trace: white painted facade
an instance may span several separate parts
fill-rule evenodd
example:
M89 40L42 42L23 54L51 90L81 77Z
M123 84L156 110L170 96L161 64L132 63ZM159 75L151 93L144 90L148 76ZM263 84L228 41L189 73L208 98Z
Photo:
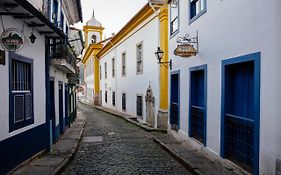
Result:
M281 132L280 128L281 122L280 116L281 110L280 106L281 92L280 93L281 83L280 77L281 69L281 51L279 47L281 46L281 21L278 20L281 14L279 8L281 5L281 1L277 0L259 1L250 0L250 1L237 0L233 1L207 1L205 13L189 25L189 1L179 0L179 33L169 39L169 57L173 62L173 71L180 70L180 128L178 132L169 129L177 138L188 141L197 147L203 147L203 145L199 144L188 136L189 124L189 93L190 89L189 84L190 78L190 73L189 68L202 65L207 63L207 137L205 150L216 157L220 156L221 142L221 94L222 60L259 52L261 53L260 62L260 126L259 167L258 174L263 174L272 175L276 173L276 159L281 159ZM190 33L192 37L196 35L197 30L199 34L199 55L186 59L174 55L174 51L177 46L176 39Z
M9 54L7 51L5 54L5 65L0 65L0 80L1 78L0 89L1 89L0 94L1 98L0 99L0 142L6 139L19 134L43 124L46 123L46 117L45 113L46 109L46 105L45 78L45 54L41 54L45 52L45 39L44 35L40 35L36 30L33 31L37 38L36 40L36 44L31 43L28 37L31 33L32 29L26 26L24 27L25 43L22 49L15 54L17 54L33 60L33 99L34 123L11 132L9 132L9 85L9 72L11 72L9 65ZM16 20L12 17L8 16L2 16L5 28L12 27L18 27L22 26L22 20ZM0 33L4 32L3 31L1 26ZM2 46L0 44L0 49L3 50ZM32 50L32 52L29 51Z
M94 67L93 59L91 58L86 66L84 70L85 75L85 79L84 80L86 84L86 98L89 103L92 103L93 102L94 94L94 71L93 67Z
M159 108L159 66L154 54L158 45L158 19L155 13L149 17L142 23L129 33L119 42L115 45L104 55L100 59L100 66L102 75L100 81L100 89L102 92L102 106L129 114L129 115L137 117L136 108L136 103L137 95L141 95L143 100L143 117L138 117L140 122L146 122L146 106L145 99L146 91L150 84L152 89L155 100L155 127L157 122L157 112ZM136 50L138 44L142 43L143 53L143 74L138 74L136 70L137 64L137 55ZM122 53L126 53L126 75L122 77ZM126 93L126 111L122 111L122 93ZM112 59L115 58L115 77L112 77ZM116 106L113 106L112 101L112 92L115 92ZM107 78L105 78L105 62L107 65ZM107 104L105 101L105 91L107 91Z

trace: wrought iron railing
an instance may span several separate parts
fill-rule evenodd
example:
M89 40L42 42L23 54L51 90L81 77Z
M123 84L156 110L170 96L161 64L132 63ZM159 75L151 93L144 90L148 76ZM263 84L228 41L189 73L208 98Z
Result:
M250 171L251 171L253 167L254 151L253 146L254 148L254 120L249 119L229 114L225 114L225 135L224 133L225 140L225 157L239 164Z
M64 59L73 66L74 69L76 66L76 57L70 46L66 44L59 44L58 46L57 44L55 48L54 46L52 50L51 57L54 59Z
M204 108L198 106L192 105L191 108L191 133L192 137L196 139L202 143L204 143L204 112Z

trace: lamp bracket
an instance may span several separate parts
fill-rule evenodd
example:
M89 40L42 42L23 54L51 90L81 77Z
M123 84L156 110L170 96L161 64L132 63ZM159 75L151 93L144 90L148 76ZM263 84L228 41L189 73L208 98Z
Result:
M168 66L170 69L171 71L172 69L172 60L171 60L167 62L165 62L159 61L158 64L162 65L162 64L166 67L168 67L164 64L168 64Z
M187 33L186 35L182 37L178 37L176 41L178 42L176 43L183 44L194 44L198 43L198 32L197 30L196 35L195 37L190 37L189 33L188 35Z

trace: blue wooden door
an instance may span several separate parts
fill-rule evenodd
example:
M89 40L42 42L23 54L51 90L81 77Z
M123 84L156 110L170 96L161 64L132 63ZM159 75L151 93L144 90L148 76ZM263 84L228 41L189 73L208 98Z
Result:
M65 85L65 101L64 99L65 103L65 126L69 126L69 120L68 105L68 93L69 95L68 91L68 87L69 86Z
M190 113L189 122L189 136L194 138L199 141L205 145L206 145L206 78L205 76L206 66L202 66L200 67L196 67L196 69L195 70L191 69L190 76L190 104L189 109Z
M254 64L253 60L248 62L235 64L226 66L225 69L225 94L224 125L224 145L225 151L224 153L225 157L237 163L251 172L253 168L254 152L254 89Z
M63 134L64 130L64 123L63 108L63 84L59 83L59 120L60 134Z
M170 120L171 128L175 130L178 130L179 128L179 91L180 93L179 86L179 73L173 73L175 74L171 74L171 85L170 102Z
M50 81L50 113L51 127L50 127L51 129L52 143L55 143L57 141L56 132L56 124L55 109L54 87L54 81Z

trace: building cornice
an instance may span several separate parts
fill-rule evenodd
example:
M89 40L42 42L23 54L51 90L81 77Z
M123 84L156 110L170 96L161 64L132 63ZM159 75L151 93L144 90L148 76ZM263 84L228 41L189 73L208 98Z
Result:
M87 47L86 51L82 60L82 63L85 65L88 61L92 54L94 54L94 53L99 51L103 46L102 44L90 44L89 47Z
M132 31L138 26L152 15L153 15L155 11L150 7L148 3L130 20L115 36L114 34L114 36L96 55L99 59L105 54L115 45L121 41L123 39ZM159 8L155 9L158 10L158 9Z

